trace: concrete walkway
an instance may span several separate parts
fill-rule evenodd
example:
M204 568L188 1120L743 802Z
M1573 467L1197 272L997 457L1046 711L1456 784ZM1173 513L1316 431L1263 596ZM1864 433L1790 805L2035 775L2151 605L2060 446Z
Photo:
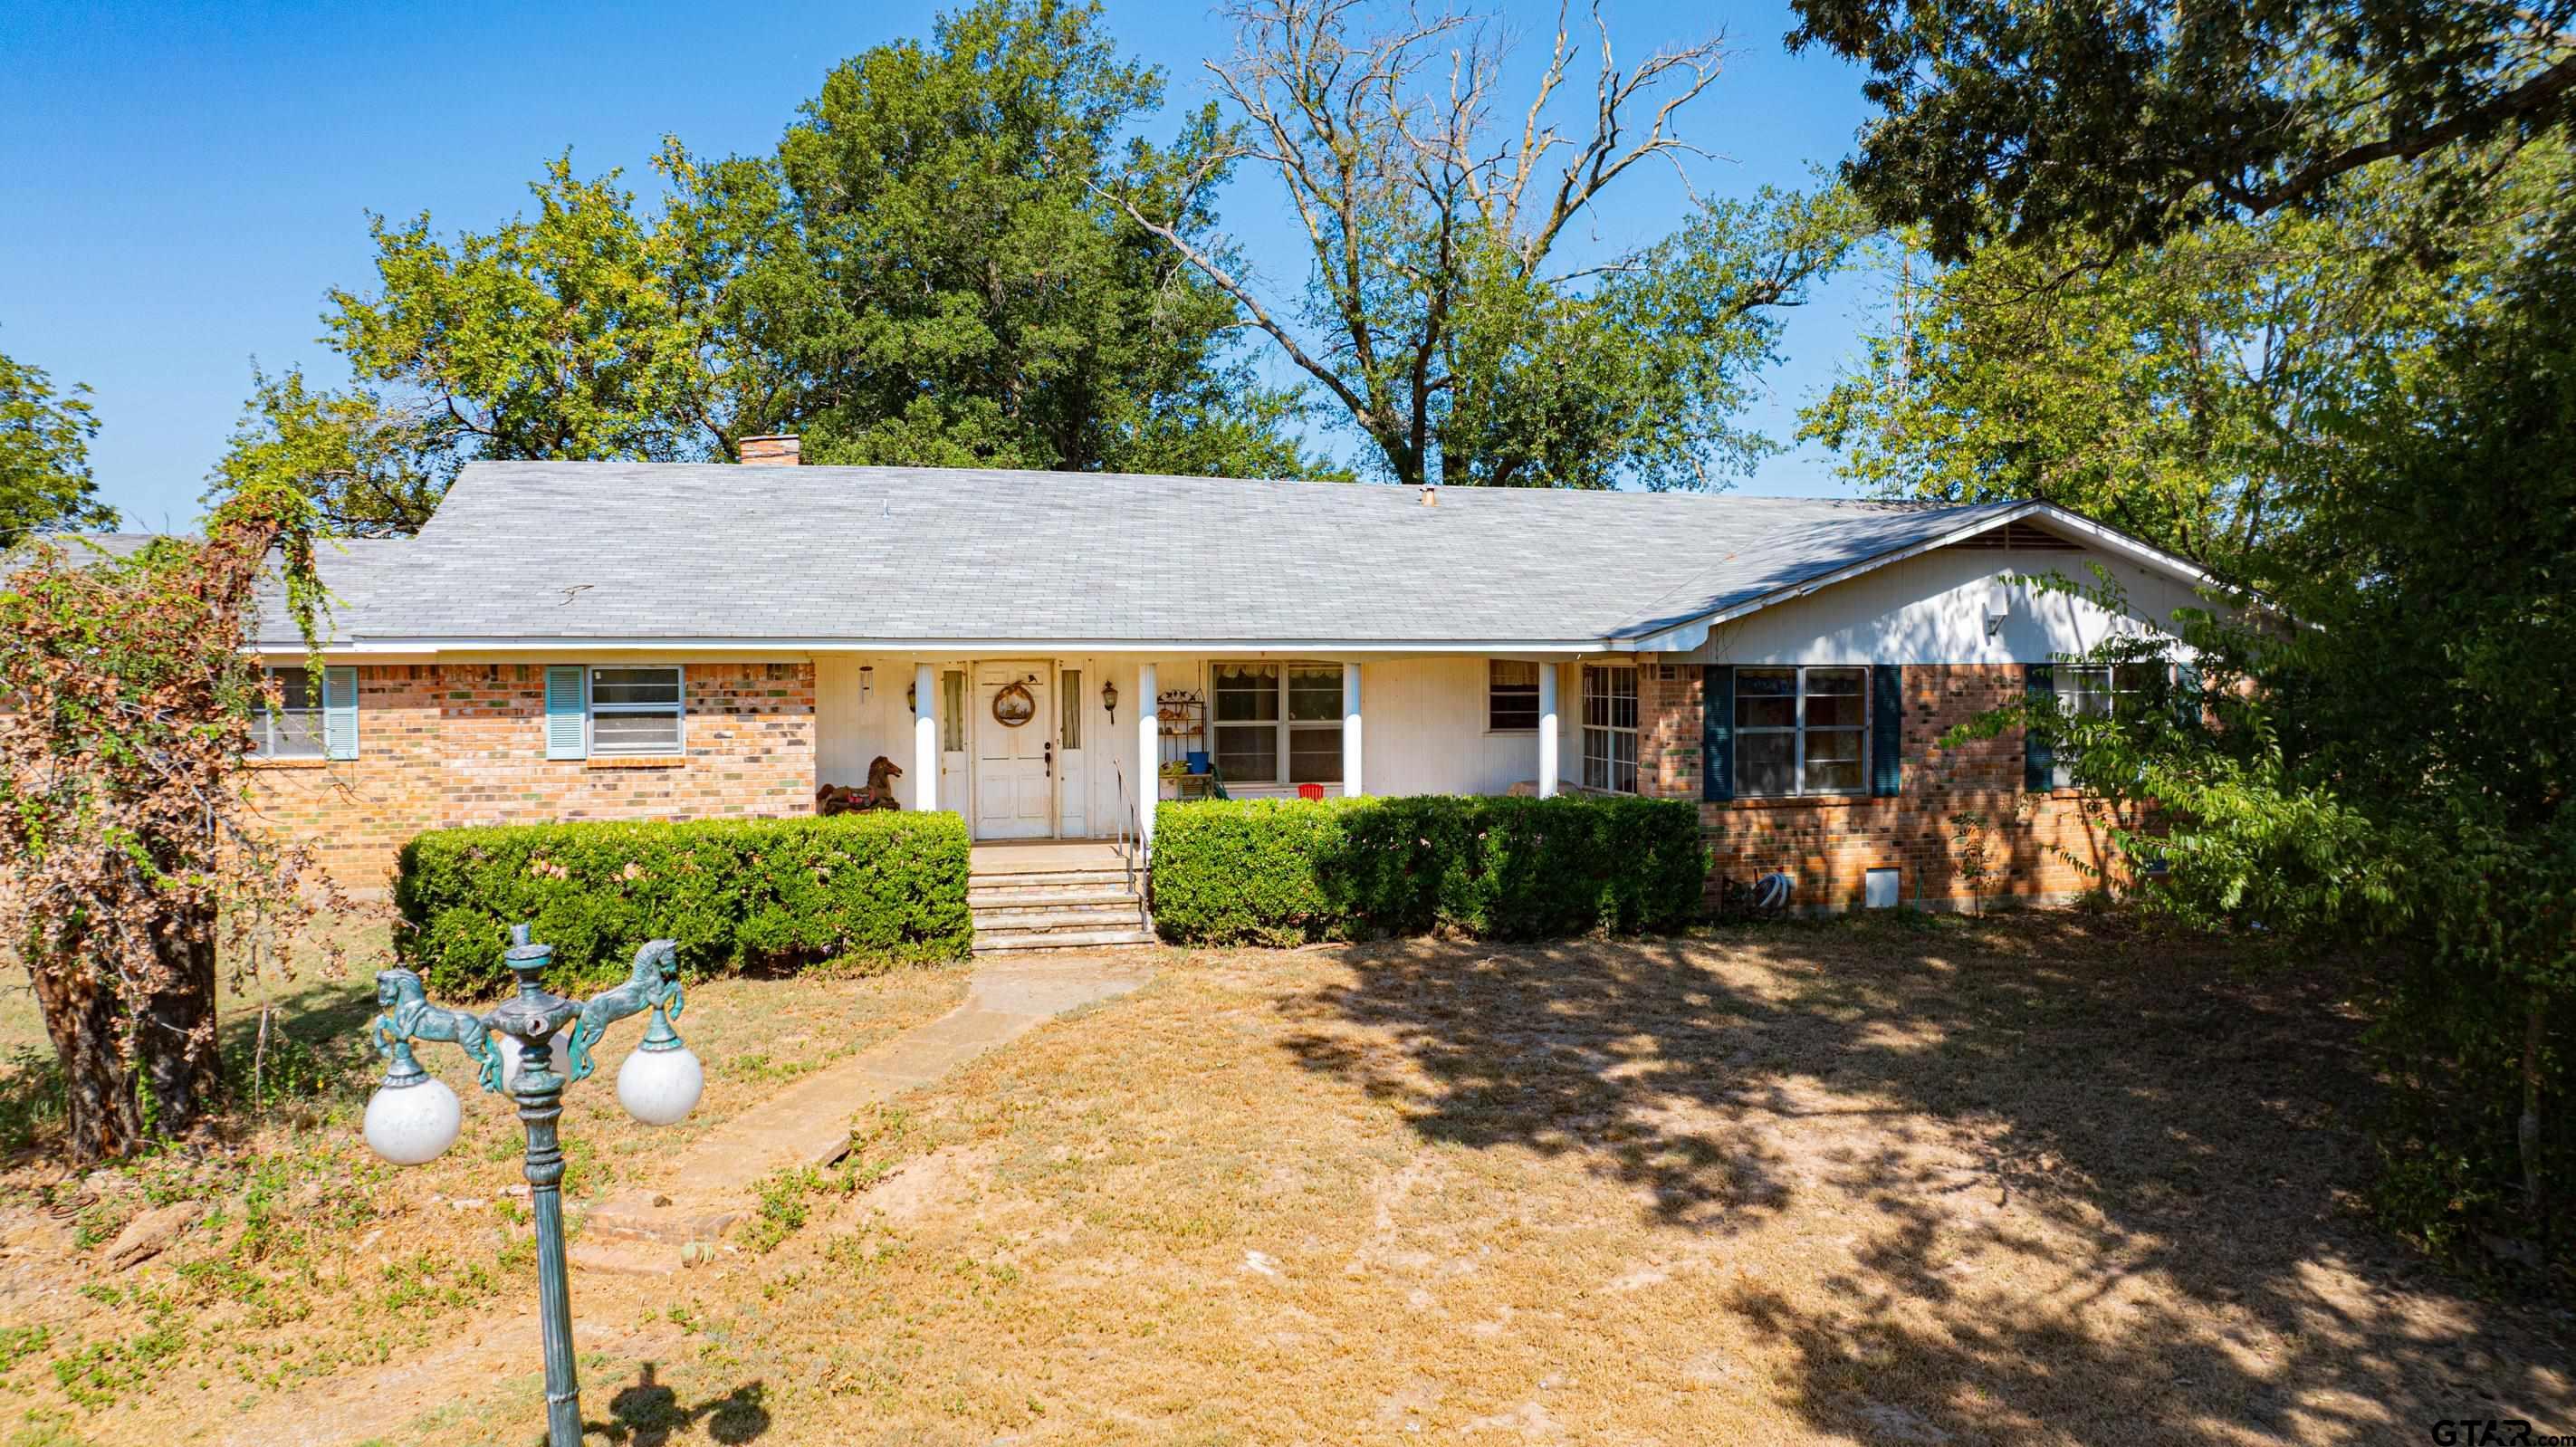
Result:
M1133 955L1066 955L994 962L973 973L965 1000L945 1016L889 1039L795 1083L696 1142L673 1164L671 1189L625 1192L591 1209L571 1258L584 1268L653 1274L677 1271L684 1245L712 1240L753 1207L756 1182L781 1168L829 1165L849 1151L851 1118L862 1108L939 1079L959 1066L1066 1012L1130 993L1151 978L1151 968Z

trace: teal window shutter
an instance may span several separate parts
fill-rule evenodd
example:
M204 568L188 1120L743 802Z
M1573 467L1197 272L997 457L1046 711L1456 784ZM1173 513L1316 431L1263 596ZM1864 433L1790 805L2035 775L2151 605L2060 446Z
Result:
M2194 663L2182 662L2175 666L2175 682L2174 697L2177 723L2186 733L2201 730L2204 720L2204 699L2199 669Z
M1703 668L1703 741L1702 746L1703 800L1724 801L1734 798L1733 745L1735 702L1735 672L1732 665L1710 665Z
M547 759L584 759L587 755L587 670L577 666L549 666L545 672L545 738Z
M324 737L326 758L333 760L355 760L358 756L359 742L357 670L354 666L334 666L324 669Z
M1897 797L1901 791L1902 708L1901 666L1893 664L1874 664L1871 673L1870 760L1870 792L1873 797Z
M2035 731L2025 729L2025 790L2043 791L2051 788L2054 770L2053 747ZM2057 707L2052 666L2047 664L2026 665L2026 691L2032 710Z

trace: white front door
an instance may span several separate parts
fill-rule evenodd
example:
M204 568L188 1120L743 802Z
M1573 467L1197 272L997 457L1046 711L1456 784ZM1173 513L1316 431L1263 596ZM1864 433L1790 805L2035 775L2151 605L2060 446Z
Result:
M979 664L975 673L974 712L970 725L975 741L975 837L981 839L1040 838L1054 835L1054 776L1051 665L1045 662Z

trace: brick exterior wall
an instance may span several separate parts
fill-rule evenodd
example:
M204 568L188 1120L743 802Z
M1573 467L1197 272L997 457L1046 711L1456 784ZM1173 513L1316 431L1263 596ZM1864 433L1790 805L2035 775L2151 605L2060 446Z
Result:
M1972 895L1960 878L1951 815L1974 810L1989 817L1989 899L2059 900L2100 887L2099 871L2115 859L2105 807L2067 791L2025 791L2021 731L1945 749L1938 742L1952 728L2018 697L2026 685L2020 665L1908 665L1903 670L1902 791L1894 798L1701 801L1702 826L1714 859L1707 895L1714 906L1723 881L1780 870L1794 879L1798 907L1859 908L1867 869L1896 866L1903 900L1933 907L1966 907ZM1702 671L1698 665L1647 663L1640 672L1640 788L1653 796L1701 800Z
M254 771L255 801L280 835L310 844L342 888L364 895L387 887L400 846L422 830L453 826L569 820L787 816L812 811L817 778L814 668L809 662L690 664L685 667L684 754L668 758L545 759L542 664L371 665L359 668L359 758L338 763L266 763Z

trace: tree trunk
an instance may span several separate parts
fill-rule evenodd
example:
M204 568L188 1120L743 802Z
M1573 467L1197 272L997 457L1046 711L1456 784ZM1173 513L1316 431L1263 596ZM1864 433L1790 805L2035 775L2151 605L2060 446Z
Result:
M2545 1232L2543 1187L2540 1162L2542 1125L2540 1115L2542 1083L2540 1057L2544 1041L2548 997L2545 989L2535 984L2528 994L2521 1065L2524 1104L2517 1125L2517 1139L2526 1195L2526 1214L2529 1227L2536 1237Z
M216 1037L217 992L213 920L209 917L160 936L160 954L167 984L144 1001L139 1020L143 1086L150 1099L153 1127L169 1136L186 1136L197 1130L221 1099L222 1067Z
M135 1058L131 1064L120 1047L128 1016L111 977L69 965L31 962L35 991L64 1079L67 1124L66 1155L76 1165L133 1154L154 1133L178 1137L196 1131L221 1100L222 1070L215 1034L217 1001L214 933L209 920L162 935L166 987L151 993L134 1012Z
M74 1164L85 1165L101 1159L128 1155L143 1142L144 1128L133 1075L119 1051L120 1017L114 993L107 981L72 970L30 961L35 991L63 1075L67 1122L66 1154Z

